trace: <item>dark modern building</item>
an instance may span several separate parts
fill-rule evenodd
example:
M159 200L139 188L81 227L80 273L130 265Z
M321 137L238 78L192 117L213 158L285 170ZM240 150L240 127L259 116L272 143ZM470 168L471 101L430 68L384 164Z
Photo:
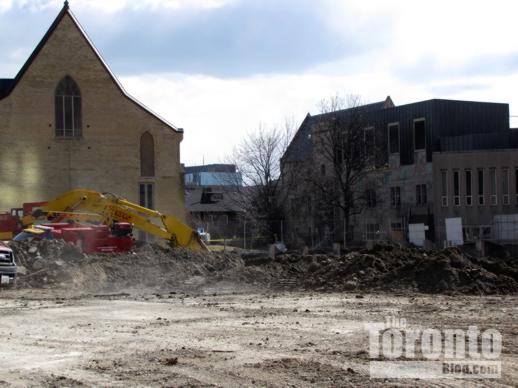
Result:
M376 149L375 162L371 175L378 183L372 196L376 198L355 215L347 233L348 239L362 241L387 239L412 242L417 245L423 245L425 240L443 245L445 237L445 212L436 215L434 204L437 200L434 156L442 153L481 152L488 150L513 150L518 145L517 136L509 127L509 104L435 99L398 106L389 97L384 101L313 116L308 113L283 158L283 176L302 164L320 166L314 170L324 174L330 168L322 158L317 146L319 135L328 121L360 112L364 142ZM322 216L315 204L319 194L305 187L303 176L299 183L300 190L294 190L287 205L288 213L286 236L314 246L344 240L343 217L338 209L330 209ZM470 224L477 223L476 219L470 218ZM487 216L482 222L488 222Z

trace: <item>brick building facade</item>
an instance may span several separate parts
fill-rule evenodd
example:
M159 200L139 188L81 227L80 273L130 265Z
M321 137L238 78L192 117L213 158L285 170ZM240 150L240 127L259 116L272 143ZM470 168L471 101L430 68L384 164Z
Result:
M185 219L183 179L180 161L180 144L184 132L159 117L126 93L83 30L66 3L43 38L15 78L0 80L0 181L0 210L7 210L24 202L47 200L73 188L86 188L103 192L113 192L130 200Z

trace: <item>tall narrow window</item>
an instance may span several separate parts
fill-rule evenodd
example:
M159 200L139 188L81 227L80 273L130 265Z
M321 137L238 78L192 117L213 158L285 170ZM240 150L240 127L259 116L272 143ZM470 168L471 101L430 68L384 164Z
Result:
M420 150L425 149L426 145L426 140L425 121L424 119L414 120L414 142L415 150Z
M458 170L454 170L453 173L453 178L454 204L456 206L460 206L460 185L459 178L460 174Z
M153 184L149 183L143 183L139 184L139 203L140 205L149 209L153 209L154 207L153 194Z
M140 142L140 162L141 176L146 177L151 177L155 176L155 164L154 145L154 141L153 137L149 132L145 132L141 137Z
M484 205L484 178L483 169L479 169L477 170L478 180L478 205Z
M154 188L152 183L139 183L139 205L149 209L154 209ZM154 241L154 236L143 231L139 231L138 236L138 240L143 241Z
M465 170L465 175L466 195L466 205L471 207L472 203L472 171L470 170Z
M399 208L401 206L400 191L400 187L398 186L394 186L396 187L391 187L390 189L391 207L395 208Z
M376 207L376 202L377 204L376 197L376 192L374 189L370 188L368 189L367 189L365 193L366 205L367 207L372 208Z
M509 205L510 202L509 197L509 169L507 168L503 168L502 171L502 197L503 205Z
M71 77L67 75L59 83L55 92L55 135L58 137L80 137L82 134L81 101L81 96L79 88L75 81Z
M490 197L492 207L497 205L497 185L496 168L490 168Z
M373 127L369 127L364 129L364 140L365 154L368 158L372 158L374 156L375 144L375 140L374 129Z
M426 184L418 184L420 185L416 185L416 206L423 206L427 204L427 189Z
M448 205L448 187L447 174L447 170L441 170L441 203L443 207L447 207Z
M389 152L390 154L399 153L399 124L397 123L395 124L391 124L388 126L389 142Z

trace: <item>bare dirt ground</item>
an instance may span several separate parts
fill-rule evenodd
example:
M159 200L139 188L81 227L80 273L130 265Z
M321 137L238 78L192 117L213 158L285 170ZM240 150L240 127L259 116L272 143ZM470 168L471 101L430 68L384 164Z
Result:
M220 284L189 294L179 292L131 290L115 294L75 294L69 291L32 289L0 291L0 303L2 342L0 350L0 385L31 386L245 386L494 386L516 386L518 382L518 296L453 296L437 295L286 292L248 292L232 293L232 285ZM503 335L502 378L495 380L377 380L369 378L368 337L363 325L368 322L379 322L392 313L406 318L410 325L440 329L445 327L466 328L470 325L499 330Z

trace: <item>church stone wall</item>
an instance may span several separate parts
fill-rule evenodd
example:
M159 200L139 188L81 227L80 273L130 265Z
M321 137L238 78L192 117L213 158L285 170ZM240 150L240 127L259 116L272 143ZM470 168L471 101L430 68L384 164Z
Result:
M9 96L0 101L0 210L8 210L25 202L48 200L68 190L76 188L87 188L102 192L112 192L138 203L139 183L154 183L154 207L161 212L173 214L185 220L184 193L180 159L180 144L183 134L177 132L123 94L71 17L67 12ZM82 103L82 138L59 138L55 136L55 118L54 95L57 84L66 75L71 76L80 88ZM152 134L155 144L155 177L140 177L140 136L147 131Z

